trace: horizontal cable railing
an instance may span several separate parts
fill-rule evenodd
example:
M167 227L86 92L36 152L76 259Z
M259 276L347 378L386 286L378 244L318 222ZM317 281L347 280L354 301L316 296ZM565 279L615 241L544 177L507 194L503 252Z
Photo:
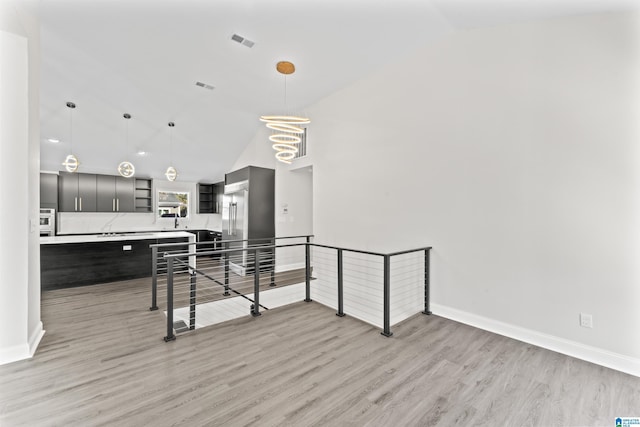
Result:
M337 308L339 313L343 313L341 307L355 317L382 328L382 335L391 336L390 326L407 318L419 311L425 314L431 314L429 306L430 294L430 273L429 268L431 247L425 247L388 253L383 253L343 248L313 243L314 251L314 274L317 278L318 286L313 287L315 301ZM393 291L394 299L390 298Z
M299 236L293 236L244 240L228 240L197 242L182 242L155 244L150 245L152 256L152 286L150 310L158 310L158 285L166 285L167 265L166 255L190 253L189 263L192 267L196 267L196 259L199 266L205 265L214 268L219 273L223 274L223 280L226 284L224 295L229 296L228 284L232 273L233 266L241 264L246 258L246 254L238 254L235 250L225 253L220 250L236 247L243 247L250 248L256 246L262 246L280 241L309 242L313 235L303 235ZM304 269L304 253L297 258L293 258L284 254L275 253L281 261L292 259L291 266L298 265L299 269ZM189 267L183 264L174 267L174 273L187 272ZM267 265L263 265L263 270L267 268Z
M189 244L189 251L184 251L185 243L152 245L154 272L151 309L157 309L158 281L166 283L167 318L166 341L175 339L175 334L217 323L207 318L228 319L246 315L259 316L261 311L283 304L270 296L278 293L280 300L287 289L284 304L303 300L310 303L312 293L316 302L336 308L338 316L350 315L382 328L382 334L388 337L392 335L391 326L418 312L430 314L430 246L386 254L311 243L311 236L293 236L255 241L219 241L220 249L202 250L194 243ZM275 244L286 240L293 243Z
M281 290L285 289L299 293L295 296L279 294L277 304L289 303L302 300L306 277L304 269L281 271L276 272L273 254L275 248L297 247L300 251L305 248L299 244L288 245L252 245L248 248L230 249L200 253L166 254L167 266L166 282L167 314L167 333L165 340L176 339L173 331L182 332L248 314L259 317L262 310L268 310L272 305L273 297L266 303L262 297L276 293L276 286ZM214 254L222 255L217 264L206 267L198 266L198 262L192 263L189 259L205 257ZM174 273L176 266L188 267L189 273ZM217 318L217 321L196 320L200 315ZM229 265L236 263L241 268L233 269ZM302 286L283 286L297 283ZM263 292L270 288L273 292ZM236 313L223 312L229 310Z

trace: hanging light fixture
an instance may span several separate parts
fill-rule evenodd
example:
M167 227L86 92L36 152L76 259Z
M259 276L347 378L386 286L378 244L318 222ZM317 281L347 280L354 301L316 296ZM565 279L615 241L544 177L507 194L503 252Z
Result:
M118 166L118 171L120 175L126 178L130 178L134 176L135 172L135 167L131 162L127 161L122 161ZM126 138L126 147L128 148L129 145L128 140L128 121L132 116L126 112L123 116L126 120L126 132L125 130Z
M165 175L168 181L175 181L178 175L177 171L173 166L169 166L166 171ZM170 160L172 164L173 162L172 139L172 135L173 127L175 127L175 123L169 121L168 125L170 129Z
M277 160L287 164L291 164L292 160L296 155L298 151L297 145L302 141L301 135L304 133L304 129L301 125L309 124L311 120L305 117L286 115L266 115L260 117L260 121L265 122L267 128L271 129L273 132L269 139L272 143L272 147L276 152L275 156ZM287 104L286 80L286 76L295 73L295 67L293 63L286 61L282 61L277 63L276 67L277 71L285 76L285 109Z
M72 173L77 172L80 163L76 156L73 153L73 126L72 122L73 110L77 106L72 102L67 102L66 105L70 110L70 129L69 136L70 143L71 153L67 156L62 164L68 172Z

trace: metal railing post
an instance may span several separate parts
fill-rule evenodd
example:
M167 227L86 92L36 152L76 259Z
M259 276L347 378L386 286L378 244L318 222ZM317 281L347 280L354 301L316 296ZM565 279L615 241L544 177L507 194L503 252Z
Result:
M196 272L191 270L190 275L190 304L189 325L189 329L191 330L195 329L196 309Z
M259 256L259 249L253 249L254 259L254 301L253 308L251 313L254 317L262 315L259 310L260 305L259 298L260 271L260 264L258 256Z
M384 299L383 303L384 313L384 330L380 333L388 338L393 335L390 329L390 255L384 255Z
M166 342L175 340L176 338L173 332L173 280L174 258L168 258L167 261L167 334L164 338L165 343Z
M337 252L338 286L338 312L335 314L340 317L344 317L345 315L343 309L343 250L338 248Z
M422 313L427 315L431 315L432 313L430 310L430 249L426 249L424 255L424 310Z
M158 310L157 301L157 278L158 258L157 260L158 250L155 246L151 248L152 250L152 297L150 311Z
M224 292L223 296L228 296L230 295L229 290L229 252L227 251L229 248L229 243L225 241L224 247L225 251L224 256Z
M311 302L310 293L311 270L309 237L306 238L307 241L305 247L305 302Z

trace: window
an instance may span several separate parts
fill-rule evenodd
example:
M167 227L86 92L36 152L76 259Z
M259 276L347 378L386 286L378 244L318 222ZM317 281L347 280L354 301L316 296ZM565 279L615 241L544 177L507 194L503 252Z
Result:
M184 218L188 217L189 196L189 192L158 191L157 204L158 217L172 218L177 217Z

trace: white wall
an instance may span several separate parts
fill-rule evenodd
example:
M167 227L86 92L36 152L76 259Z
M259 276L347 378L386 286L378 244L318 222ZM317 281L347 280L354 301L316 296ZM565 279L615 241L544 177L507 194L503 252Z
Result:
M28 58L29 62L28 84L29 88L29 126L28 159L28 212L30 223L28 238L29 245L28 272L28 343L30 355L33 355L44 333L41 315L40 252L39 234L40 184L39 174L40 166L40 47L40 28L39 21L34 13L19 7L22 24L27 29L29 40Z
M0 364L31 357L44 333L40 315L40 282L38 212L39 204L39 42L38 22L28 10L17 3L3 2L0 7L0 199L11 204L0 212L0 323L4 326L0 335Z
M382 252L432 245L433 312L640 376L640 286L639 139L639 28L637 15L603 14L459 32L307 108L314 130L309 141L314 183L313 213L316 242ZM579 327L580 312L593 314L594 329Z
M311 168L307 167L297 170L290 170L285 166L276 166L276 178L275 207L276 235L281 237L311 235L313 231L312 223L313 219L313 173ZM304 247L282 248L278 249L276 255L276 263L279 271L297 269L305 267ZM304 242L304 239L287 240L279 241L280 244L297 243Z

